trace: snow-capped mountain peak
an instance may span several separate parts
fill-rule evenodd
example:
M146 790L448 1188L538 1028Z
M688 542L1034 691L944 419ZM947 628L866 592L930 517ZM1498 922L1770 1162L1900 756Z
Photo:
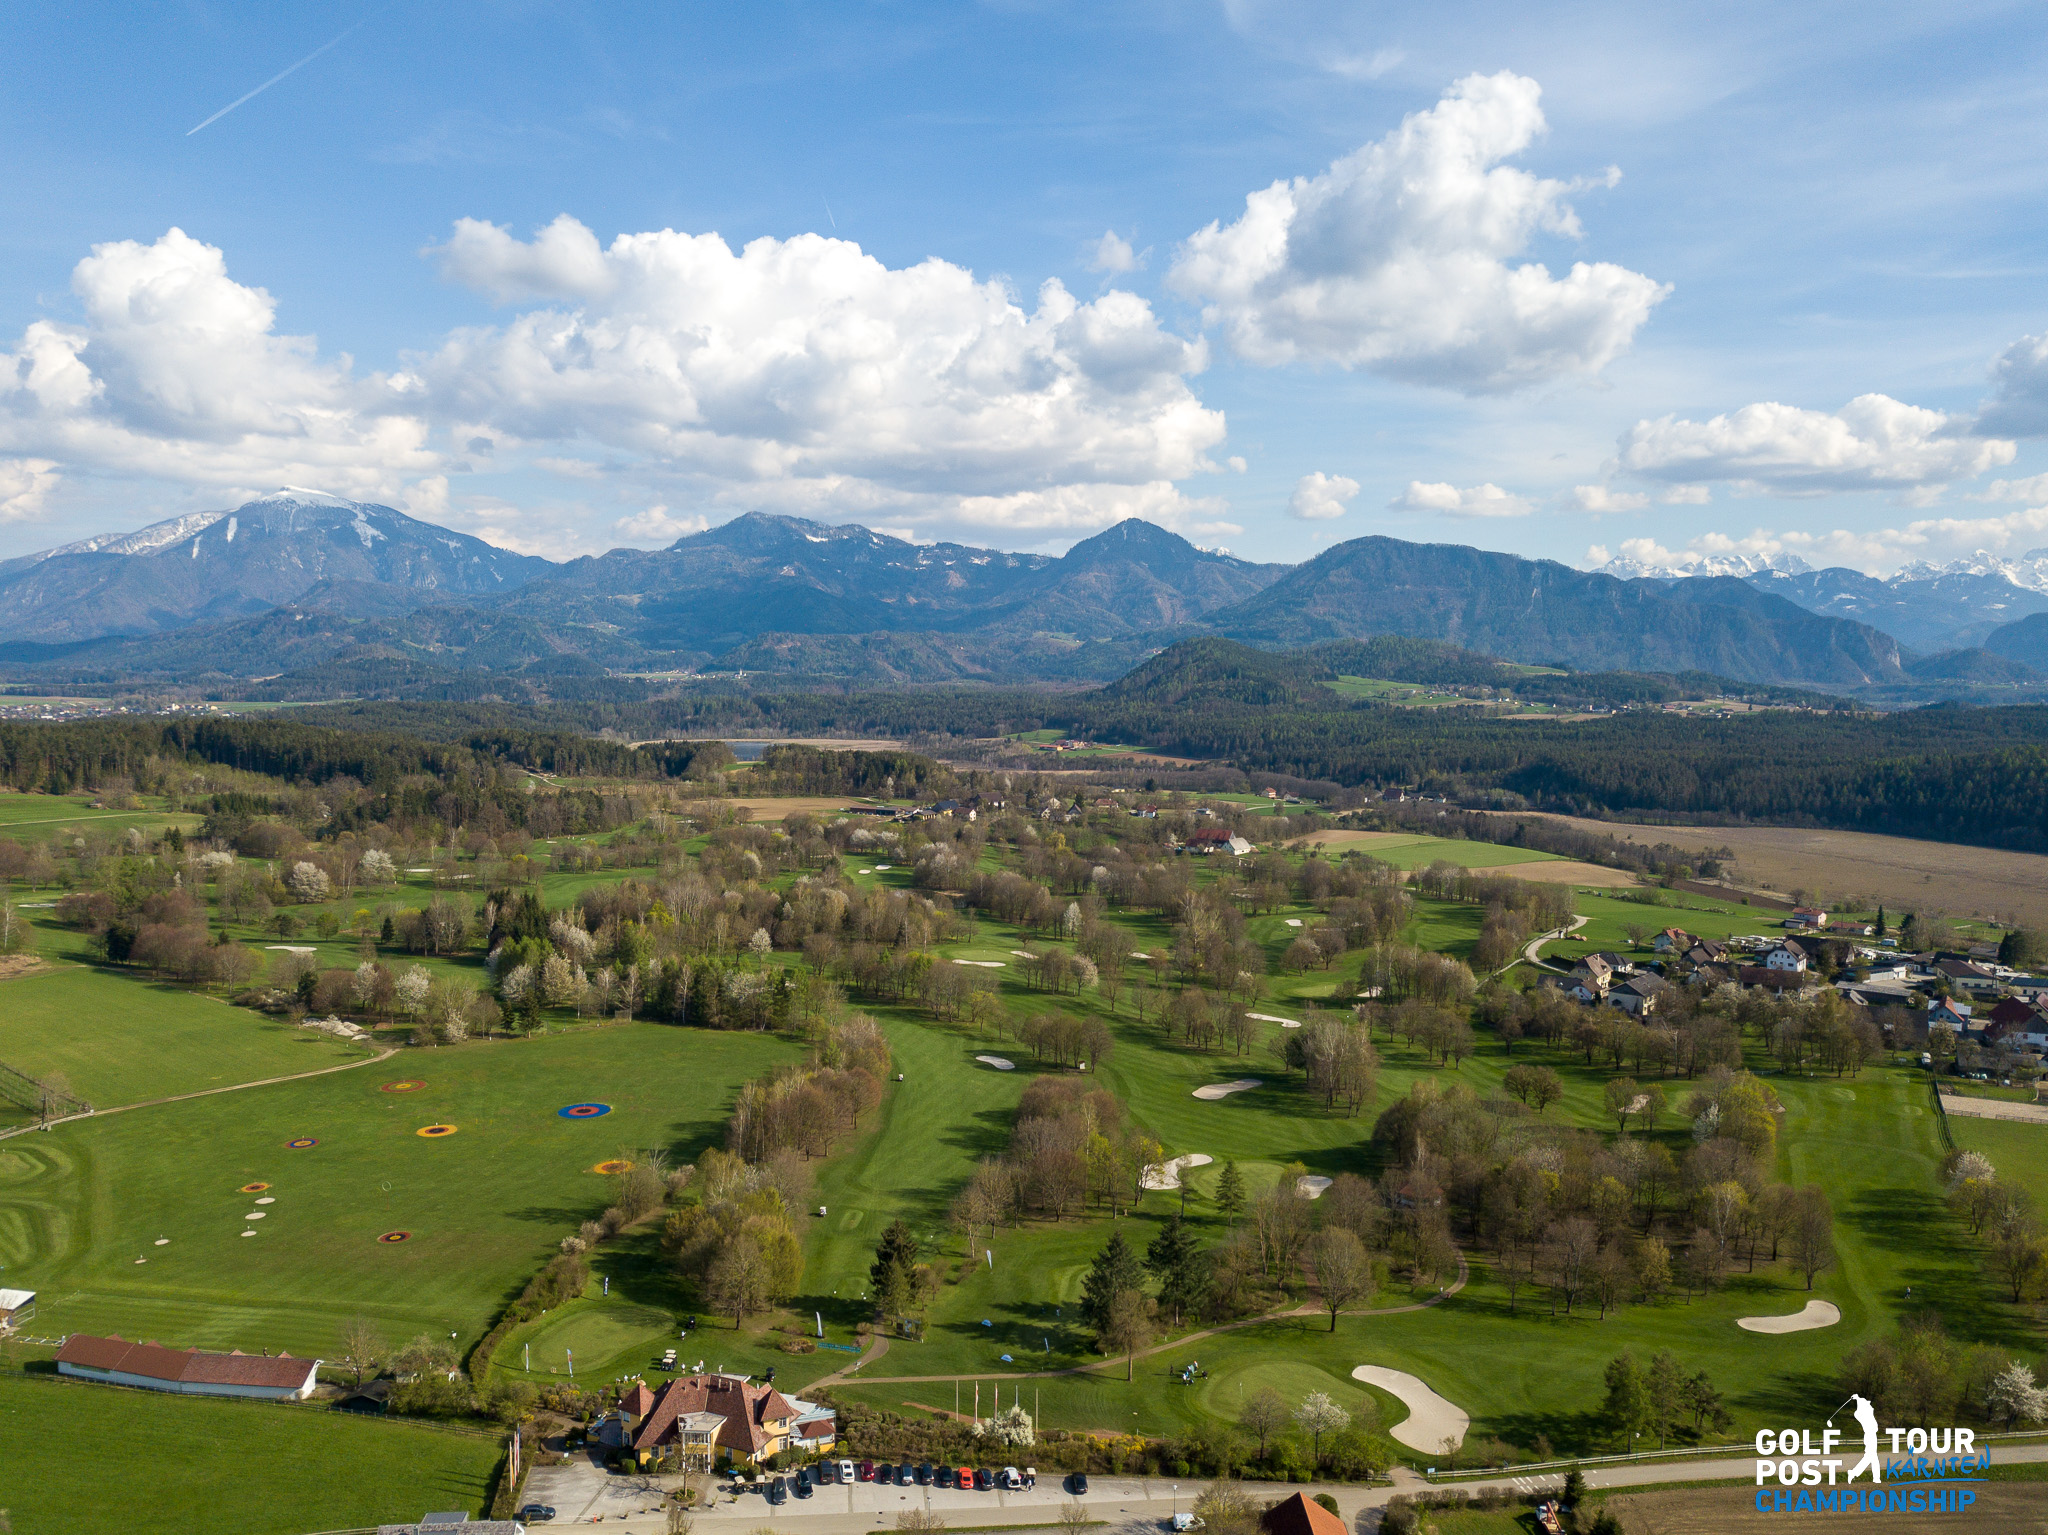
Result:
M1697 576L1732 576L1745 578L1765 573L1804 574L1813 568L1797 555L1783 552L1769 555L1720 554L1712 555L1689 553L1678 556L1670 563L1655 563L1624 557L1615 558L1596 568L1598 572L1626 579L1648 579L1674 580Z

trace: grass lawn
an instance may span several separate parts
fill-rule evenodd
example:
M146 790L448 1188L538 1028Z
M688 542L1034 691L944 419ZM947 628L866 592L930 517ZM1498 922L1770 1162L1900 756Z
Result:
M150 983L139 975L60 961L42 971L0 983L0 1061L38 1078L62 1072L75 1094L101 1108L168 1095L324 1068L363 1057L364 1050L207 995Z
M1556 855L1528 848L1459 839L1416 836L1355 844L1333 843L1330 850L1335 855L1351 849L1403 870L1414 870L1442 860L1469 869L1496 868L1558 859Z
M1959 1149L1979 1151L1991 1160L2002 1181L2040 1193L2048 1188L2048 1125L2018 1121L1951 1115L1947 1118L1952 1137Z
M396 1342L428 1329L472 1340L565 1235L608 1203L609 1183L590 1169L624 1150L660 1144L689 1159L720 1133L734 1087L794 1053L773 1038L638 1024L530 1040L417 1051L359 1071L78 1122L0 1144L0 1257L10 1282L40 1290L39 1320L46 1328L154 1337L189 1346L332 1353L349 1318L366 1313ZM569 1121L555 1111L582 1100L613 1104L612 1114ZM445 1139L421 1139L416 1130L435 1123L458 1127ZM420 1092L385 1093L384 1082L422 1079ZM269 1207L238 1189L264 1181ZM394 1229L413 1233L403 1244L376 1240ZM292 1150L285 1143L304 1136L319 1144Z
M1575 958L1584 951L1630 951L1627 927L1642 926L1652 935L1666 927L1680 927L1697 937L1725 940L1735 935L1782 935L1783 914L1687 894L1662 893L1667 904L1654 906L1608 894L1592 893L1582 889L1576 893L1575 911L1590 920L1567 941L1546 946L1545 957Z
M106 838L134 827L154 833L174 824L187 834L200 827L201 816L168 811L166 800L150 797L141 809L117 809L103 805L96 808L92 794L52 795L25 793L0 793L0 836L19 830L22 841L43 842L60 829L75 827L82 833L89 831Z
M418 1519L427 1510L462 1509L478 1515L503 1444L498 1438L453 1433L314 1407L166 1396L144 1391L41 1381L0 1373L0 1461L13 1468L2 1496L14 1529L26 1534L148 1531L156 1535L274 1535L283 1531L331 1530ZM56 1474L67 1462L77 1474Z

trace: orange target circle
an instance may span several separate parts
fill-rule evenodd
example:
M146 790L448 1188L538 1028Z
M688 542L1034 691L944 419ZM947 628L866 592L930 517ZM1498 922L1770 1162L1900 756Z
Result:
M377 1239L378 1243L389 1244L400 1243L409 1240L412 1234L408 1231L399 1230L383 1233Z
M438 1138L448 1136L457 1133L457 1126L445 1124L434 1124L419 1129L416 1133L419 1137L432 1138Z
M238 1191L249 1194L265 1192L272 1186L266 1182L252 1182L241 1187Z
M383 1084L379 1090L386 1093L408 1093L418 1091L425 1088L426 1082L416 1079L408 1079Z
M612 1159L597 1164L589 1170L595 1173L609 1175L616 1175L630 1170L634 1165L633 1161L622 1159Z

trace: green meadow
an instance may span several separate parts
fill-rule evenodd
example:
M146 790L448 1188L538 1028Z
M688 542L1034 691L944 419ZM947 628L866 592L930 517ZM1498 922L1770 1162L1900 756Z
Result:
M428 1509L463 1509L478 1515L503 1444L499 1436L449 1432L396 1420L370 1419L324 1409L107 1389L0 1373L0 1461L10 1467L0 1504L22 1535L85 1530L151 1531L153 1535L276 1535L282 1531L336 1530L418 1519ZM55 1474L59 1461L90 1470L77 1476Z

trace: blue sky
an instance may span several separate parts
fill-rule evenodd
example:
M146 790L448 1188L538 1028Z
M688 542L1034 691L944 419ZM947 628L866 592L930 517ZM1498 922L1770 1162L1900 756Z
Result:
M1148 4L323 4L14 9L0 129L0 555L222 504L289 482L388 502L503 543L555 556L668 540L754 506L1007 547L1055 550L1133 512L1256 559L1294 560L1368 532L1569 559L1788 553L1870 569L2048 545L2046 44L2037 7L1807 6ZM192 127L337 36L334 46L195 134Z

